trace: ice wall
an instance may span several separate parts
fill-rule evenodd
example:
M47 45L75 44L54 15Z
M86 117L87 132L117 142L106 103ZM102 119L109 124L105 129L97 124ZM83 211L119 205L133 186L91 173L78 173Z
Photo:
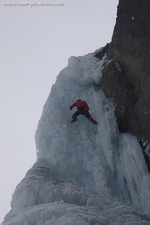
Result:
M104 153L108 156L109 168L113 169L113 165L111 161L112 153L110 150L112 147L111 140L116 133L116 123L113 111L109 112L109 105L102 92L96 84L97 74L99 74L100 68L98 58L93 57L93 54L90 54L85 57L71 57L69 60L68 67L61 71L57 79L56 83L52 88L51 93L44 107L43 115L39 123L37 132L36 133L36 141L38 152L38 158L46 158L49 162L51 168L54 173L61 178L73 178L81 185L87 185L91 187L105 183L103 176L104 169L101 163L105 161L103 152L104 150L103 145L106 145L110 154ZM99 127L92 124L83 116L78 117L78 121L74 124L70 124L71 116L75 110L69 111L69 106L79 98L80 98L88 102L90 109L91 107L90 113L99 123ZM114 132L107 133L106 123L112 119L111 128ZM101 175L99 184L98 181L97 173ZM108 111L108 112L104 117L104 111ZM108 120L104 118L109 116Z
M117 127L117 123L114 111L114 107L104 95L99 85L102 68L110 62L105 55L101 61L92 53L82 57L71 57L66 68L61 71L44 106L43 112L36 133L35 138L37 149L37 161L17 187L13 195L12 202L12 210L6 217L3 225L61 225L101 225L108 224L113 225L150 224L150 176L147 169L141 149L136 138L129 134L120 134ZM71 124L71 117L75 110L70 111L69 106L79 98L86 101L90 108L90 112L93 118L99 122L97 126L93 124L84 116L80 115L76 123Z
M36 135L36 141L38 152L38 158L47 158L52 171L59 177L66 179L71 178L76 180L79 185L87 186L103 193L108 193L119 196L123 200L150 214L149 208L150 204L147 200L150 196L149 192L150 188L150 179L140 147L135 137L128 134L124 134L120 135L118 131L114 111L114 107L104 95L99 86L102 67L110 62L105 55L101 61L95 57L93 53L81 57L71 57L66 68L62 70L57 78L56 84L52 88L51 93L44 107L43 114L39 123ZM70 124L71 116L75 110L69 112L69 106L79 98L86 101L89 105L91 114L99 123L98 127L92 124L83 116L79 116L77 123Z

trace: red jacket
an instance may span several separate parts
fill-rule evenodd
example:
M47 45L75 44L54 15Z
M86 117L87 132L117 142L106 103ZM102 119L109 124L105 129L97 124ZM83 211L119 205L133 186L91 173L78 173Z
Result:
M84 107L84 111L88 111L89 109L89 107L86 102L81 100L82 101L77 101L70 106L70 110L72 110L72 108L76 106L78 110L79 108L80 107Z

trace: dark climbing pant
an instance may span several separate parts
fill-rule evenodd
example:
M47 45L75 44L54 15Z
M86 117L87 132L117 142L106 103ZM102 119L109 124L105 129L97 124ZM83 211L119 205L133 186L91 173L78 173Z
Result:
M79 107L77 111L72 115L72 118L74 118L80 115L80 114L84 115L90 120L92 120L93 119L88 111L85 112L84 109L86 107L81 107L83 106Z

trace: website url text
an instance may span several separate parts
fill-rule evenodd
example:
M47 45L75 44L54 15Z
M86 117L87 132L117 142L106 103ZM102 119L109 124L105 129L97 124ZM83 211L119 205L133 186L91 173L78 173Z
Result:
M7 2L3 3L3 6L31 6L29 7L38 6L64 6L64 3L60 2L47 2L43 1L41 2Z

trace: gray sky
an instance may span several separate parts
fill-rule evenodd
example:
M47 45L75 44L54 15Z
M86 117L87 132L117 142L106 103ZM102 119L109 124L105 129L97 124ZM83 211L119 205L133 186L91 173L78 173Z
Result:
M50 92L51 87L60 71L67 66L68 58L73 55L76 56L81 56L94 51L104 46L111 41L113 31L116 19L118 0L72 0L54 1L56 3L61 2L64 6L37 6L38 3L52 3L53 1L7 1L0 2L0 28L1 32L0 39L0 79L1 83L0 94L1 115L0 120L0 210L0 224L4 216L10 209L11 196L16 186L24 176L36 160L36 153L34 140L34 136L37 125L41 115L43 106ZM18 5L10 6L3 5L10 2ZM26 4L26 6L18 6L21 2Z

